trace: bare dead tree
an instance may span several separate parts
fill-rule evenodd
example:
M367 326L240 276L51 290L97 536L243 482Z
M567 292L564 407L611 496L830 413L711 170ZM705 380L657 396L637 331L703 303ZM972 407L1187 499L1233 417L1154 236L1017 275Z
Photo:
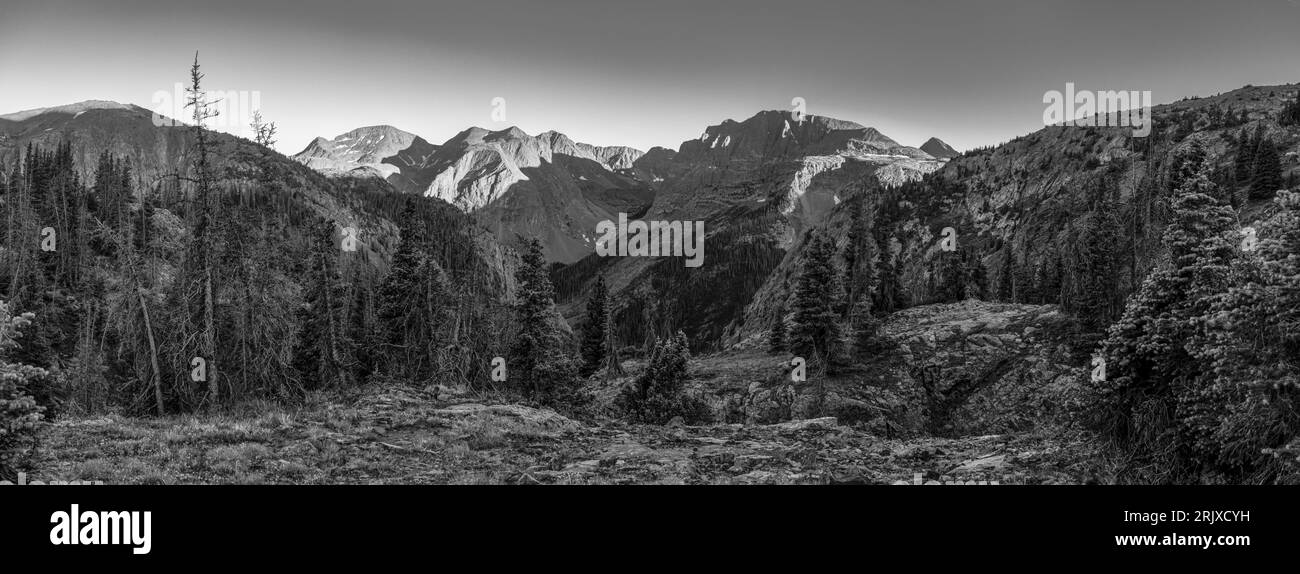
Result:
M202 315L201 351L206 362L208 395L206 401L210 407L215 405L219 399L219 373L216 357L216 331L211 232L213 224L211 199L213 183L209 154L208 134L205 128L207 120L218 115L201 87L202 77L197 51L191 70L191 84L187 89L187 107L193 107L193 129L196 141L195 178L197 186L198 220L193 233L196 243L197 270L201 281Z

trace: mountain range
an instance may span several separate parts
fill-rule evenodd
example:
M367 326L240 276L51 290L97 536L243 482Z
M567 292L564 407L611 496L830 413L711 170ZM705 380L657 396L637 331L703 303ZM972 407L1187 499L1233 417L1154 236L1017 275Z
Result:
M627 214L633 219L644 216L661 191L672 197L684 188L678 180L694 166L760 161L776 158L814 158L796 175L790 193L800 200L802 211L821 211L835 199L815 195L803 199L802 182L845 161L870 161L888 169L879 174L893 184L915 178L939 166L927 152L901 145L873 129L849 122L811 115L796 121L788 112L766 111L740 123L732 120L707 128L700 139L682 143L677 152L659 147L646 152L623 146L599 147L575 141L553 130L532 136L515 127L494 131L472 126L439 145L391 126L360 127L331 139L317 138L292 158L330 177L383 178L398 191L438 198L472 214L507 243L518 235L542 238L548 258L559 263L572 263L595 251L595 224ZM733 201L715 197L706 201Z
M1050 126L1000 145L959 154L935 137L918 148L905 146L870 127L832 118L766 110L742 121L724 120L672 150L590 146L553 131L530 136L517 128L494 131L470 127L438 145L391 126L371 126L313 142L289 161L275 153L275 166L299 202L338 222L362 226L364 247L378 268L385 265L395 243L395 223L358 205L348 189L424 196L473 220L479 261L492 268L502 285L510 282L511 257L505 255L517 236L540 238L553 264L558 304L567 318L576 322L594 278L604 276L620 302L616 310L623 340L639 340L646 329L683 329L694 344L708 349L755 344L791 293L809 229L824 228L841 243L846 238L851 204L864 201L875 219L889 218L888 254L898 270L903 298L917 304L937 298L937 236L946 226L961 230L962 244L978 252L992 289L1012 284L1015 275L1045 274L1045 267L1071 278L1081 230L1092 223L1099 200L1130 207L1118 215L1137 237L1118 273L1121 294L1131 293L1162 256L1160 241L1171 170L1190 145L1204 148L1217 173L1230 169L1241 134L1259 132L1279 143L1286 178L1295 178L1298 133L1274 119L1298 86L1247 87L1223 94L1155 106L1153 136L1136 139L1124 128ZM105 151L131 158L142 181L188 165L192 144L189 129L154 126L144 108L106 102L85 103L0 116L0 165L11 166L24 145L50 146L69 139L79 166L90 166ZM688 273L676 258L606 258L594 254L597 224L623 213L634 219L704 221L707 265ZM256 146L237 137L218 136L222 158L233 165ZM1267 205L1242 197L1241 213L1256 218ZM639 317L654 314L663 325L647 326ZM1078 288L1066 281L1059 293ZM1143 204L1142 218L1129 211Z

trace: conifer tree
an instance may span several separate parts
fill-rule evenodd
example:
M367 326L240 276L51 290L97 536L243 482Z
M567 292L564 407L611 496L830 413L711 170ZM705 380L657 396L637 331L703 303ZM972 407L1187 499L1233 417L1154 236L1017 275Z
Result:
M1264 199L1272 197L1282 186L1281 169L1280 160L1276 144L1270 138L1265 138L1260 143L1256 151L1252 173L1251 188L1250 196L1255 199Z
M445 363L440 356L446 345L447 310L450 303L450 292L445 272L430 252L424 225L420 220L415 203L420 199L409 198L399 220L400 242L389 272L378 290L376 305L385 359L385 372L413 379L429 379Z
M771 354L779 354L785 352L786 348L786 329L785 318L787 311L783 301L776 308L770 324L768 335L768 352Z
M681 417L687 424L709 422L711 415L708 406L700 400L685 393L685 383L689 378L690 353L688 340L683 332L679 331L674 336L661 338L656 342L645 371L620 394L618 401L624 411L633 421L654 424L665 424L675 417Z
M1254 135L1250 134L1243 128L1240 133L1235 147L1234 168L1234 181L1237 186L1249 186L1252 182L1252 175L1256 154L1256 150L1260 142L1258 129Z
M12 353L19 345L17 339L21 336L20 329L30 324L34 317L30 312L14 316L5 302L0 300L0 479L13 480L15 459L20 451L34 442L38 425L42 419L42 407L38 406L32 395L33 387L45 379L46 373L42 368L11 361Z
M354 364L345 324L347 313L344 287L340 282L337 269L337 251L334 244L334 227L332 223L322 221L315 224L311 231L304 304L299 313L300 332L293 366L306 378L306 386L310 388L335 387L348 385Z
M845 306L851 310L861 301L865 301L868 308L879 281L879 271L877 267L878 251L875 238L872 233L873 221L864 199L860 199L855 202L851 213L850 226L844 250L844 269L846 293Z
M1098 406L1107 432L1125 446L1147 455L1176 456L1183 465L1203 464L1216 457L1211 437L1227 406L1220 392L1223 388L1214 385L1207 362L1196 358L1214 296L1226 288L1235 247L1232 238L1236 214L1213 199L1215 188L1202 173L1185 182L1172 206L1174 215L1162 238L1171 255L1169 264L1152 272L1131 299L1121 319L1112 327L1102 349L1108 377L1099 384L1102 393Z
M1279 115L1279 124L1285 126L1300 125L1300 91L1297 91L1292 101L1287 104L1281 111Z
M586 316L581 347L581 353L583 361L583 367L580 373L583 377L587 377L599 370L604 364L607 347L607 332L609 328L609 314L608 291L603 275L598 275L587 302Z
M788 336L789 351L795 355L803 357L811 363L817 361L827 364L838 360L841 335L836 310L841 303L842 293L838 287L838 274L834 265L835 248L831 240L823 231L810 230L805 240L806 244L805 257L794 296L794 311Z
M216 341L217 332L215 271L216 259L211 235L216 231L213 215L214 178L210 157L211 152L206 122L217 114L202 87L202 74L196 52L190 73L191 81L186 90L187 107L193 108L192 116L195 147L192 179L195 185L197 209L188 256L186 278L181 284L183 291L180 296L190 310L187 319L198 327L198 354L206 361L207 395L204 400L211 408L220 398L220 372L218 367ZM189 358L182 357L183 364L189 364Z
M1077 298L1071 305L1081 317L1085 325L1095 331L1102 331L1115 319L1118 294L1118 264L1117 259L1119 236L1119 223L1109 202L1103 202L1083 220L1081 231L1081 252L1076 254Z
M516 279L518 284L515 316L518 330L510 352L511 377L516 387L526 398L546 404L570 406L586 402L581 390L575 363L564 351L562 334L558 326L563 320L555 309L553 286L549 278L548 267L540 240L532 238L526 241Z

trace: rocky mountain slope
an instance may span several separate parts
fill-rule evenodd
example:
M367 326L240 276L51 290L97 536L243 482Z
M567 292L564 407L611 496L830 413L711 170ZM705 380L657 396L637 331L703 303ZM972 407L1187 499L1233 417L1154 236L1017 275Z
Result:
M1085 230L1103 214L1115 218L1119 231L1136 239L1118 246L1117 298L1110 303L1116 310L1164 254L1160 241L1178 162L1196 146L1204 148L1214 180L1242 213L1242 226L1249 225L1270 208L1270 200L1249 197L1248 182L1235 181L1231 173L1237 157L1236 142L1257 132L1279 144L1284 185L1294 186L1300 175L1300 126L1282 126L1276 118L1300 87L1295 85L1248 87L1211 97L1183 100L1154 107L1154 130L1148 138L1133 138L1129 128L1050 126L995 147L972 150L949 161L919 182L906 184L885 195L876 187L864 196L878 224L888 210L897 221L891 242L906 298L914 305L935 301L944 252L937 241L945 226L957 231L959 245L977 254L986 272L990 299L1063 303L1070 314L1081 310L1070 305L1079 286L1070 279L1079 276ZM732 345L762 334L778 305L790 298L792 282L803 261L801 242L790 247L725 340ZM824 219L826 229L841 243L846 239L849 217L842 205ZM1035 293L1045 275L1059 283Z
M594 228L599 221L617 218L617 213L640 213L654 196L651 186L633 176L631 169L642 152L625 146L601 147L573 141L563 134L553 131L531 136L514 127L492 132L476 127L465 130L438 146L390 127L381 132L365 127L330 141L319 138L293 158L328 175L379 175L399 191L437 198L470 213L504 242L513 244L516 234L540 238L551 261L572 262L594 250Z
M855 123L818 116L804 116L801 122L786 111L763 111L741 122L730 120L706 129L701 138L682 143L678 151L652 150L635 163L632 171L655 182L656 197L644 220L704 221L706 236L704 266L686 271L680 258L603 258L593 255L558 272L556 279L567 316L577 317L587 284L598 274L606 274L612 290L625 302L619 312L623 338L640 342L650 328L661 333L681 328L701 348L718 346L729 329L742 320L743 309L806 230L821 224L848 196L916 180L944 165L920 150L901 145L876 130ZM643 315L659 316L656 326L641 320Z
M160 194L173 175L188 176L195 152L193 129L182 124L155 125L152 111L133 105L94 101L0 116L0 173L12 170L28 145L51 150L64 142L70 143L74 164L83 182L92 183L98 159L104 152L127 159L133 169L136 193ZM395 220L397 213L383 197L391 194L391 187L375 180L329 178L306 166L245 139L218 132L209 132L214 173L219 177L221 189L231 192L254 189L260 164L265 164L275 185L275 199L291 210L302 209L333 222L337 229L353 226L357 231L357 251L371 271L385 270L398 242ZM473 267L491 277L489 290L513 286L514 255L468 218L442 202L430 202L428 213L444 216L465 230L466 245L473 245ZM353 152L336 156L367 165L384 152L384 140L405 138L399 130L382 128L370 131L358 130L352 139L340 139L342 147L351 140Z
M961 154L945 142L937 138L932 137L918 148L937 159L951 159Z
M390 126L384 125L359 128L340 135L331 140L319 137L314 140L301 152L292 157L298 161L326 175L348 175L356 177L375 177L386 179L400 171L400 166L385 161L412 146L417 136Z

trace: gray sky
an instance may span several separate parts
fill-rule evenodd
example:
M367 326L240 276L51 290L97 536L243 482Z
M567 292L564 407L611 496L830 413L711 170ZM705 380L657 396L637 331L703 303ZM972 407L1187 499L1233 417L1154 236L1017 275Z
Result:
M0 113L103 98L153 108L152 95L184 80L194 51L198 49L210 89L259 91L265 116L279 123L281 152L296 153L317 135L329 137L365 125L389 123L438 143L472 124L495 130L514 124L533 134L552 128L592 144L674 147L724 119L743 119L763 109L789 109L792 97L805 98L808 113L856 121L914 147L934 135L961 149L992 144L1041 128L1044 93L1074 82L1080 89L1151 90L1157 103L1242 87L1300 81L1300 0L1168 1L965 0L831 1L703 0L477 0L461 2L373 0L321 1L5 0L0 10ZM493 122L491 100L505 97L507 122Z

